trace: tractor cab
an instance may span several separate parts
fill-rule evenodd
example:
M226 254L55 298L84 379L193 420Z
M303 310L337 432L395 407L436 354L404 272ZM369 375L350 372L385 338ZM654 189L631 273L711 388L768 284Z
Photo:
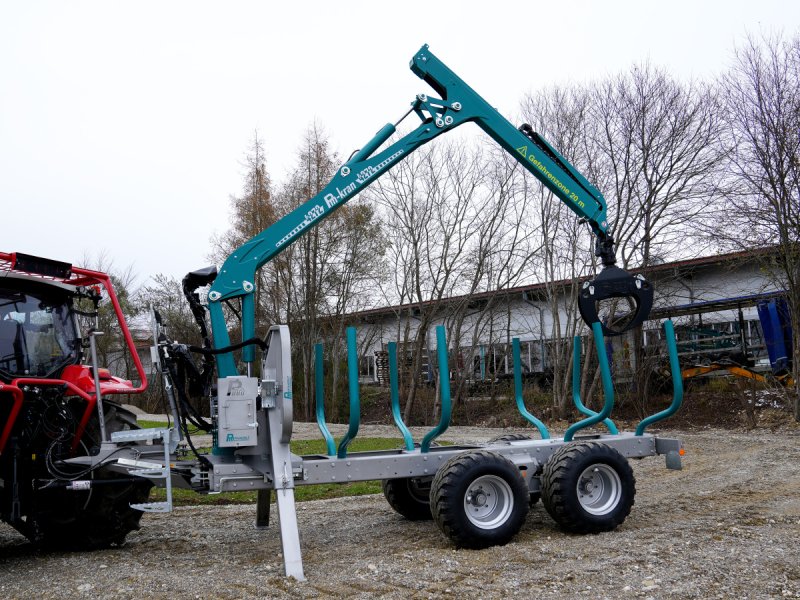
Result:
M0 380L9 381L18 377L50 378L58 375L65 367L79 362L81 350L80 338L72 306L73 291L69 285L10 274L0 279Z

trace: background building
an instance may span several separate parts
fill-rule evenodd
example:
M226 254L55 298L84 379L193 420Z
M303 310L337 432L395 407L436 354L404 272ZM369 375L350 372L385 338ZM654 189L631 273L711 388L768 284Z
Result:
M781 294L782 290L763 265L769 250L726 254L662 264L648 269L645 276L655 285L655 299L650 321L645 324L643 346L653 346L660 338L659 326L662 319L672 318L676 326L681 352L690 352L701 361L704 353L712 360L721 348L735 348L754 359L756 368L769 366L757 308L758 303ZM537 284L449 299L438 304L431 325L446 325L452 353L457 345L457 367L473 379L479 380L511 372L511 341L515 336L521 340L523 372L546 374L552 369L553 355L572 343L572 334L587 335L588 329L580 323L573 301L578 286L574 281ZM409 348L417 335L425 336L422 378L433 378L433 365L425 358L435 350L434 326L419 332L419 314L428 308L425 303L385 307L350 314L350 324L358 327L361 359L360 371L362 382L384 383L385 379L385 350L388 342L397 341ZM617 369L635 368L636 353L628 351L634 344L632 333L609 340Z

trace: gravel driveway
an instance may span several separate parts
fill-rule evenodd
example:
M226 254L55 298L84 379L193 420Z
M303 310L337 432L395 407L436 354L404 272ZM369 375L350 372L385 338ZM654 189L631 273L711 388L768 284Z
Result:
M682 472L664 470L663 457L634 461L638 492L632 514L616 532L579 537L561 533L539 503L533 508L520 534L508 546L479 551L455 549L431 522L408 522L391 510L381 495L302 503L297 505L307 582L284 579L277 528L257 532L253 527L255 506L179 508L169 515L145 515L141 531L130 534L124 548L81 554L36 552L8 526L0 525L0 598L268 598L340 597L431 598L570 597L609 598L771 598L800 597L800 430L785 428L778 432L712 430L664 433L682 437L687 451ZM485 440L501 431L454 427L446 437L455 441ZM298 425L297 437L309 436L314 429ZM381 435L382 430L363 426L362 435Z

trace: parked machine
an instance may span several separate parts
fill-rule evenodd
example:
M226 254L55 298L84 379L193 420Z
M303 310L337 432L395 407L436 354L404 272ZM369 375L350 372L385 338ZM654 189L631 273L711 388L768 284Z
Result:
M103 284L131 341L107 277L62 265L60 269L21 255L2 255L8 266L0 288L7 290L0 318L4 354L0 368L5 417L0 449L3 518L33 540L68 542L80 538L92 546L120 541L137 523L142 511L170 511L173 485L208 494L259 489L257 523L268 524L270 494L275 493L286 576L304 578L293 490L299 485L381 479L390 506L409 519L431 519L459 546L480 548L509 542L522 526L531 500L540 497L549 513L567 531L585 533L612 530L625 520L633 504L636 485L627 459L666 454L668 467L680 468L681 442L644 433L647 426L676 412L683 395L671 323L666 323L676 389L671 408L644 420L633 433L620 433L610 419L614 395L603 338L642 324L652 305L653 287L641 276L631 276L616 265L603 196L528 124L515 128L423 45L411 60L411 70L433 88L439 98L419 94L402 120L413 114L421 121L414 130L392 142L398 124L387 124L343 165L323 191L233 252L221 267L193 271L184 279L184 291L202 334L203 345L194 347L168 340L155 311L153 361L163 376L175 427L137 430L131 416L106 398L111 393L134 393L142 389L104 373L93 359L90 367L80 363L86 339L91 346L98 331L82 336L69 327L70 299ZM317 415L328 453L301 457L290 451L292 429L292 374L289 331L285 325L273 325L264 341L255 332L255 274L259 268L420 146L468 121L478 125L589 225L596 238L595 252L604 268L595 279L584 284L578 301L582 316L594 332L606 403L599 413L586 408L575 391L575 404L586 417L557 438L525 408L522 398L518 340L514 344L516 400L521 413L536 428L537 436L502 437L483 445L437 446L432 442L448 428L450 417L448 350L443 327L436 330L442 411L440 423L418 443L414 442L398 411L396 346L389 347L392 412L405 444L398 450L360 453L347 450L360 426L355 329L347 330L350 395L350 428L337 446L328 432L318 394ZM42 319L24 307L37 305L53 320L53 338L62 352L38 371L27 332L24 345L18 332ZM214 445L210 453L194 452L187 421L212 431ZM223 304L239 301L241 340L232 341ZM188 388L207 396L212 416L209 424L191 407ZM620 318L606 318L600 307L609 299L626 300L632 309ZM151 484L167 488L166 502L143 502ZM602 424L610 433L579 435L583 428ZM317 379L321 381L322 350L318 346ZM210 285L205 305L196 290ZM9 282L26 280L17 293ZM581 359L576 339L576 373ZM187 444L192 452L176 453Z
M129 505L145 501L153 484L147 479L120 474L87 457L96 455L109 434L137 428L136 417L113 400L114 395L140 393L146 388L146 377L108 274L73 267L69 264L20 254L0 254L0 514L4 520L32 540L42 545L91 549L122 541L130 530L137 528L142 512ZM97 367L96 339L104 333L96 328L97 305L104 293L121 324L126 344L142 383L138 387ZM82 314L93 326L83 331L78 318ZM68 461L77 457L86 458L81 464ZM78 304L88 305L88 312ZM88 354L90 365L84 364Z
M775 383L789 389L794 385L793 372L792 326L785 292L775 291L734 299L720 300L670 308L673 313L693 314L699 310L729 305L735 301L739 312L739 327L736 333L722 332L712 328L684 327L678 330L678 350L682 366L682 376L684 380L702 377L712 374L725 374L766 384ZM762 343L755 346L748 344L741 307L746 304L757 308ZM768 366L756 363L759 354L766 354Z

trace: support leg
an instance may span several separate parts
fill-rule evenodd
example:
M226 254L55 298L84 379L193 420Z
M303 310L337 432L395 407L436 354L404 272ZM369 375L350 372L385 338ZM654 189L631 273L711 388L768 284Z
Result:
M276 499L284 560L285 575L292 577L300 581L305 581L298 530L294 492L294 488L286 488L276 491Z
M268 489L259 489L257 497L257 506L256 521L255 525L256 529L267 529L269 525L270 515L270 508L272 491Z
M290 444L292 428L292 402L290 337L288 326L272 326L268 340L269 347L262 370L266 374L262 386L267 416L267 433L275 494L277 505L285 574L301 581L305 580L303 569L294 494L294 484Z
M294 484L292 472L291 455L288 440L284 441L280 434L283 424L280 410L268 409L269 433L272 467L284 563L285 575L301 581L305 580L303 569L294 495Z

